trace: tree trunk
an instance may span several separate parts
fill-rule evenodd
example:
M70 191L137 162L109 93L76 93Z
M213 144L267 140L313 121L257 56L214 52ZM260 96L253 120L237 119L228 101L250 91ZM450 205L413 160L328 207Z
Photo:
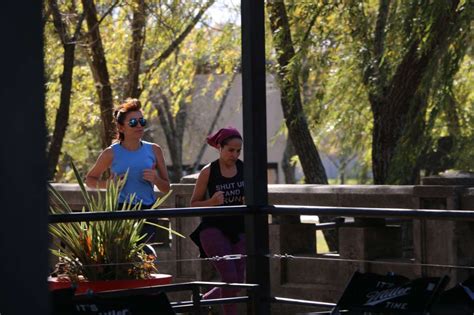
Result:
M55 0L49 0L49 7L53 16L53 23L62 43L64 51L63 66L63 70L60 81L61 85L60 103L55 118L55 126L52 139L48 151L48 180L53 180L55 176L57 166L68 124L70 103L71 98L73 73L75 56L76 40L79 34L84 15L77 22L75 34L71 37L68 36L67 31L67 26L63 23L57 3Z
M133 5L133 16L131 25L132 31L132 40L128 56L128 65L127 63L128 74L123 93L123 99L129 97L134 98L138 98L141 92L139 85L139 79L141 60L142 53L145 40L145 31L146 21L145 4L145 0L134 0Z
M227 85L216 112L208 130L207 135L211 134L213 132L221 113L226 102L228 96L236 75L236 71L235 73L234 71ZM191 171L192 174L197 172L198 169L200 165L202 157L204 153L208 143L204 142L201 147L197 155Z
M69 118L70 99L71 97L73 71L75 55L75 44L68 44L64 46L64 52L63 71L61 77L61 90L59 107L56 114L54 130L48 153L48 180L53 180L56 172L56 169L61 151L63 140L65 136L68 124Z
M187 105L182 105L175 117L173 117L168 99L164 95L160 95L161 100L153 103L158 112L158 116L164 132L168 146L172 164L171 167L172 173L170 177L171 182L178 183L183 176L182 153L182 149L184 130L187 113L184 107Z
M295 171L295 167L291 160L291 158L295 155L296 155L295 149L290 139L288 137L287 139L285 149L282 160L281 165L282 163L282 168L284 175L286 184L296 184Z
M419 91L423 79L431 80L427 76L430 65L434 65L444 53L451 40L456 38L454 34L458 23L459 15L456 11L459 1L451 1L443 12L439 14L433 22L425 46L421 47L421 42L417 39L413 39L409 48L397 67L391 80L387 80L372 69L367 70L371 73L366 73L365 77L372 78L365 82L369 87L369 99L372 109L374 122L372 148L372 156L374 184L396 183L405 178L417 178L413 175L411 170L406 169L407 174L394 174L390 173L395 169L394 160L395 154L407 154L400 150L403 137L409 138L411 133L420 135L424 133L424 128L414 133L409 129L419 124L420 115L424 116L426 111L426 102L416 102L416 96ZM371 64L377 64L383 53L383 44L376 40L373 49L374 60ZM387 15L384 11L389 9L381 4L379 16L386 19ZM375 88L370 82L378 82ZM385 5L385 0L380 2ZM375 38L379 37L376 33Z
M274 41L275 49L277 53L278 69L278 76L281 93L281 102L288 133L298 155L305 175L305 182L316 184L328 184L327 177L317 149L310 132L308 124L302 106L298 76L295 70L291 69L291 64L295 57L295 52L292 41L285 4L281 1L277 0L272 0L267 2L267 10L270 20L270 25Z
M399 65L386 94L382 96L372 96L370 100L373 113L374 122L372 152L374 184L385 184L389 177L390 165L395 153L400 140L408 126L412 125L417 116L423 113L423 108L416 108L412 106L412 101L417 91L430 60L429 56L425 56L421 58L417 58L416 53L418 49L418 42L412 44L400 65Z
M275 50L277 55L278 69L277 75L281 93L281 102L289 137L299 158L305 177L305 182L309 184L327 184L328 180L317 149L310 132L309 127L303 109L300 92L300 86L297 72L293 67L292 63L295 59L295 52L293 44L285 5L283 1L279 0L268 0L266 6L270 21L270 26L274 42ZM330 251L337 251L338 245L337 234L335 230L324 230L323 232ZM333 220L333 217L321 216L319 218L320 222L328 222Z
M109 77L106 59L99 28L99 22L97 18L97 12L95 4L93 0L82 0L88 28L88 32L90 52L92 60L92 71L96 74L94 75L96 90L98 95L101 114L101 120L103 124L101 135L101 139L102 147L105 148L110 145L115 133L115 124L113 118L113 95Z

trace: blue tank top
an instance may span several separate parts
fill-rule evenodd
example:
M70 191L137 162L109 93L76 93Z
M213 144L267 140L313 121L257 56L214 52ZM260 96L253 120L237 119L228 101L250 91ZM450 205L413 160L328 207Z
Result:
M152 168L153 164L156 164L156 158L151 143L145 141L141 141L141 145L139 149L134 151L127 150L118 143L111 145L113 152L113 158L111 170L114 175L120 176L125 175L128 169L128 177L119 197L119 202L122 203L129 200L131 194L136 193L136 196L133 203L137 203L141 200L143 205L151 205L155 202L154 185L143 178L143 170Z

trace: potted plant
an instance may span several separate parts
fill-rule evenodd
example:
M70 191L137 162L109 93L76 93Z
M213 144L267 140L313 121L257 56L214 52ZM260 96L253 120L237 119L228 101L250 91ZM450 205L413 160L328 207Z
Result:
M172 276L159 274L155 263L156 257L145 252L146 241L149 236L141 233L144 224L150 224L179 236L185 237L173 230L166 227L141 219L137 220L115 220L84 222L60 223L50 225L50 233L53 237L54 248L50 251L59 258L56 268L49 280L50 289L66 288L72 285L76 286L76 293L82 293L90 290L97 291L138 287L169 283ZM72 164L73 171L78 182L85 202L82 212L115 211L125 211L138 210L142 203L134 204L135 196L131 195L119 210L119 194L127 179L127 174L122 178L109 181L104 192L98 191L94 194L90 193L86 188L76 167ZM55 188L49 184L50 201L50 214L72 213L73 211L67 202ZM164 202L171 192L157 199L152 208L156 208Z

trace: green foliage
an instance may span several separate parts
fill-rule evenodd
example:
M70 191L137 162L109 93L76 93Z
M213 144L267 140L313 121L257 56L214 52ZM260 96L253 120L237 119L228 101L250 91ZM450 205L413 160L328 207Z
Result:
M457 158L455 164L456 169L474 172L474 140L474 117L474 62L472 57L466 56L459 71L456 75L453 82L453 94L458 105L459 103L458 112L460 124L460 134L458 140L462 144L459 151L456 155ZM471 54L473 53L471 45Z
M356 158L356 168L349 170L350 175L360 177L360 182L364 184L367 180L367 170L370 166L372 116L366 90L359 75L358 61L358 55L352 50L351 41L347 35L348 31L345 24L341 22L344 8L338 3L325 3L286 1L296 54L291 64L294 72L298 74L301 87L303 104L306 116L316 143L322 154L329 157L342 172L345 168L346 163ZM271 67L270 71L279 71Z
M150 67L189 24L199 9L208 4L209 0L185 1L146 1L146 24L139 78L140 98L144 106L145 114L154 119L157 114L154 106L162 95L171 103L170 113L173 117L188 104L191 104L195 88L195 74L208 73L210 80L208 85L200 88L204 94L216 76L227 77L236 69L240 60L240 29L238 25L232 24L212 27L205 23L208 19L205 15L175 51L156 68ZM76 46L76 59L74 71L69 123L55 180L65 182L74 181L74 175L68 164L71 160L75 160L79 170L84 171L92 165L102 149L100 141L101 125L100 112L93 73L90 66L91 58L87 42L87 31L83 23L83 29ZM106 56L108 70L115 104L119 104L128 95L124 95L125 84L128 79L128 65L132 34L131 23L135 2L100 0L95 2L100 23L99 27ZM45 63L47 83L46 103L48 134L53 135L56 112L59 105L60 89L60 77L62 70L63 49L53 26L51 17L47 17L45 25ZM59 1L59 7L63 15L63 19L72 34L82 9L81 2ZM215 94L216 99L221 97L227 86L224 82ZM150 130L159 127L152 124L158 120L150 119Z
M290 65L292 73L298 76L306 116L314 139L322 153L335 158L340 165L355 155L356 165L350 172L362 183L369 181L367 172L371 167L373 116L370 100L372 95L382 95L411 44L420 42L417 57L428 51L431 44L438 39L431 34L437 17L446 13L450 1L391 1L386 23L383 29L384 43L380 59L371 55L375 43L376 25L381 1L305 1L285 0L296 54ZM186 26L194 15L207 1L167 1L146 1L146 27L139 81L146 113L151 119L158 115L155 105L162 95L171 103L169 114L173 117L187 106L195 103L194 96L208 94L216 80L227 80L240 66L241 51L240 24L231 22L212 26L205 15L174 53L158 67L148 72L149 68ZM409 112L418 119L405 130L396 151L391 181L395 183L405 182L415 168L428 168L423 163L426 157L440 152L438 142L446 137L452 138L454 144L448 157L454 169L473 170L474 153L473 136L474 94L472 33L449 42L448 46L434 52L442 57L428 65L429 69L412 104L424 105L420 111ZM100 113L85 39L83 35L77 43L69 126L64 143L56 181L74 181L74 172L69 166L70 159L76 161L79 171L86 171L100 153ZM121 102L127 75L127 64L132 32L131 24L134 1L126 2L121 1L109 12L115 0L98 0L96 4L101 21L100 28L116 103ZM50 137L53 131L55 114L59 101L63 50L49 18L45 24L45 59L47 124ZM465 23L449 32L454 38L463 30L472 29L473 5L463 0L458 6ZM80 1L75 8L72 1L58 1L71 34L81 8ZM269 31L266 38L266 56L268 73L273 75L277 71L272 37ZM227 85L225 81L214 93L216 100L221 98ZM203 85L197 85L196 75L205 74L209 80ZM157 127L150 118L151 130ZM194 117L186 117L188 124Z
M63 154L57 169L56 180L65 182L74 181L73 171L69 166L71 160L76 161L78 169L82 171L88 169L95 160L100 150L99 136L101 124L94 83L88 63L88 57L84 48L85 40L81 37L77 43L76 50L76 60L73 74L71 103L68 129L63 144L62 150ZM45 26L45 65L46 87L46 98L45 102L48 133L49 138L52 137L57 110L59 106L61 89L60 81L63 65L63 49L57 33L49 19ZM64 12L69 12L65 18L66 26L75 25L79 13L63 4L59 8ZM71 35L74 30L70 30Z
M84 222L61 223L50 225L50 232L53 237L56 249L50 251L60 258L59 273L73 281L77 281L84 278L90 280L139 279L145 279L157 271L154 261L155 257L144 252L146 234L141 234L144 224L150 224L168 231L176 235L183 237L182 235L168 228L152 223L147 223L145 219L139 220L116 220ZM81 176L73 163L72 168L80 187L85 204L81 212L92 212L131 211L140 209L141 202L134 204L135 195L130 196L119 210L119 195L127 179L127 174L115 182L109 181L104 194L98 190L96 197L86 189ZM49 184L49 191L51 198L50 214L69 214L73 212L68 203L53 186ZM157 200L152 208L154 209L164 202L171 192Z

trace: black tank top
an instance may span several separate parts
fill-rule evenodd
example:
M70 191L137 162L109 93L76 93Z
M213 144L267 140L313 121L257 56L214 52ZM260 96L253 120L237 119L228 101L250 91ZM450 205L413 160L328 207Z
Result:
M219 161L217 160L212 162L210 166L210 173L207 187L209 198L212 197L215 192L222 191L224 192L224 205L243 205L244 190L243 167L243 162L238 159L236 163L237 171L236 175L230 178L223 177L220 170Z
M224 205L243 205L244 190L243 167L243 163L241 160L237 160L236 164L237 170L237 174L231 178L223 177L220 170L219 161L217 160L210 164L210 172L207 189L209 199L217 191L224 191ZM244 220L244 215L238 216L213 216L203 217L201 223L197 228L190 236L192 240L196 243L200 250L200 256L204 258L206 256L200 242L199 235L201 231L207 228L212 227L220 229L226 237L227 236L232 243L237 243L239 240L239 235L245 232Z
M207 187L209 198L217 191L224 191L224 205L243 205L244 190L243 167L243 163L240 159L236 161L237 172L235 176L230 178L223 177L220 170L219 161L217 160L210 164L210 173ZM244 232L244 221L243 216L215 216L211 217L203 217L202 222L206 224L206 226L211 226L219 228L226 234L233 239L238 240L238 234Z

